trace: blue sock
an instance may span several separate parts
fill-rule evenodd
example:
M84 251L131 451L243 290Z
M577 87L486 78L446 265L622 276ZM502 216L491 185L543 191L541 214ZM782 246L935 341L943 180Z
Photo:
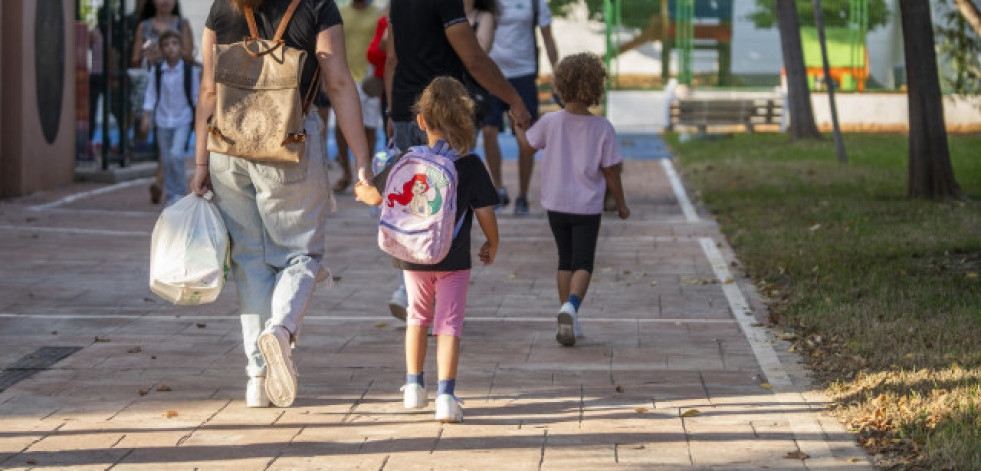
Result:
M571 294L566 301L573 305L573 306L577 312L581 304L581 300L580 297L574 294Z
M455 379L445 379L443 380L439 380L438 385L437 396L443 394L447 394L454 395L455 387Z
M406 378L406 384L418 384L422 387L425 388L424 377L424 372L421 372L417 374L411 374L407 373Z

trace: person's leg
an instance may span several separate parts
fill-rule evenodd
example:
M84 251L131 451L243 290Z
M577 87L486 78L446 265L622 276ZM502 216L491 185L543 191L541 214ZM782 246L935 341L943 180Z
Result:
M408 408L422 408L429 404L423 377L424 367L428 344L428 327L433 324L436 286L435 279L432 272L410 271L403 271L408 298L407 323L405 342L406 382L402 389L403 393L403 407Z
M565 270L559 269L556 276L557 282L557 287L559 298L559 305L563 304L568 298L571 288L573 273L571 270Z
M567 300L562 309L568 311L570 307L573 312L573 325L575 337L579 338L583 336L579 316L580 306L588 290L594 266L595 252L601 221L601 214L593 215L574 215L572 222L572 268L573 272L570 283L570 290Z
M342 174L333 187L333 191L337 192L341 192L347 189L351 183L352 179L351 168L348 154L349 148L346 140L339 126L335 127L335 140L338 151L336 161L342 170Z
M575 343L575 331L576 311L569 306L568 299L573 273L574 247L573 240L573 219L575 215L554 211L547 211L549 223L556 244L558 255L557 280L557 287L561 306L557 315L558 330L555 339L562 345L572 347Z
M433 334L437 336L437 366L439 379L436 402L436 420L443 422L460 422L463 418L463 414L455 395L455 390L459 359L460 340L465 312L467 292L470 279L470 269L446 272L438 272L436 279L435 318L433 324Z
M243 342L247 362L246 373L251 378L266 378L266 365L258 347L258 338L263 329L264 321L270 317L272 292L275 282L275 271L266 263L263 255L264 235L261 216L256 205L255 190L244 160L212 152L210 162L211 181L216 195L215 201L230 236L230 271L235 284L239 305ZM253 386L250 379L250 391Z
M508 105L496 97L492 97L488 114L481 129L484 146L484 158L492 179L497 189L500 202L499 207L505 207L511 202L502 180L502 157L498 137L503 125L503 114Z
M281 407L289 406L295 400L297 385L291 347L298 339L309 302L319 282L331 280L330 272L324 263L325 248L325 222L329 207L326 171L322 153L315 151L314 146L308 146L304 156L298 163L270 163L248 162L247 169L256 191L256 204L262 220L261 228L264 232L263 260L275 270L276 278L271 300L270 317L265 330L259 335L258 344L267 366L266 389L273 403Z
M519 179L519 195L515 201L515 215L521 215L528 214L529 210L528 197L530 182L534 165L534 151L528 152L519 149L518 161ZM525 106L531 114L532 122L536 121L538 114L538 93L535 74L510 79L509 81L519 94Z
M172 134L168 148L161 146L161 156L165 171L165 185L167 198L166 202L169 206L189 193L189 187L186 172L185 150L190 132L190 126L181 126L172 130Z

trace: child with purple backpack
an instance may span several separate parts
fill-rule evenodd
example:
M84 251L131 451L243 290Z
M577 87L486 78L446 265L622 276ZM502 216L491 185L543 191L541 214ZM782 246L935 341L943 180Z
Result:
M418 126L427 134L428 146L413 147L390 170L382 197L382 210L379 228L379 245L393 256L393 266L404 271L408 298L406 338L405 343L407 378L402 390L404 408L425 408L428 403L423 371L428 343L427 331L430 326L437 339L438 380L435 419L440 422L461 422L464 415L455 391L461 336L471 269L471 225L475 216L487 240L479 250L479 258L486 266L494 262L498 246L498 228L493 208L498 202L497 191L481 159L468 151L474 146L473 103L465 87L456 79L444 76L435 78L421 95L416 105Z

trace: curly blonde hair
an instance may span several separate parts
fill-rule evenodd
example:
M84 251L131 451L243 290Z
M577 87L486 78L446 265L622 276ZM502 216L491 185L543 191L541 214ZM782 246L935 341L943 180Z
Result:
M556 90L562 100L567 103L571 102L584 104L588 106L599 105L604 92L604 82L608 75L602 62L596 54L584 52L565 57L556 65L554 82Z
M414 108L417 113L421 114L428 128L448 142L452 148L460 154L466 153L473 147L475 140L475 131L473 123L474 103L464 85L457 79L447 76L441 76L434 79L423 91Z

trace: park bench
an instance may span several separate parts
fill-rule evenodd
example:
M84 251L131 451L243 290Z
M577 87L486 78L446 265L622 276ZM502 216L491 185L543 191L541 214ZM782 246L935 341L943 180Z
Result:
M678 99L671 102L668 130L673 130L675 126L688 126L697 128L699 132L703 133L711 126L744 126L748 132L753 132L755 126L781 123L783 111L781 102L774 98L733 99L729 98L706 98L696 99Z

